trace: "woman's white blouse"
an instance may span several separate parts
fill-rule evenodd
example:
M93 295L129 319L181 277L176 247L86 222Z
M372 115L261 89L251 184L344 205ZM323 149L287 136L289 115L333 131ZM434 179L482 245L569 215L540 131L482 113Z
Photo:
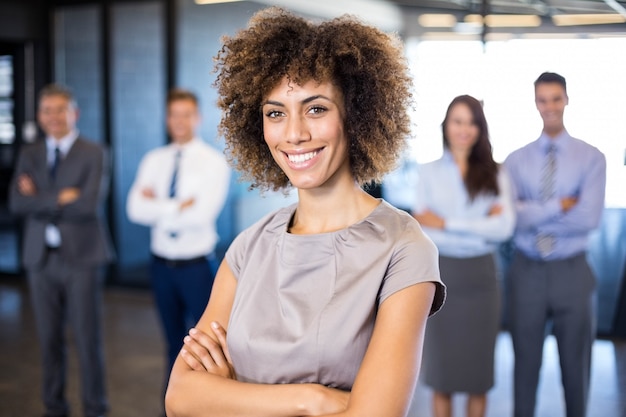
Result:
M412 211L418 214L428 209L444 219L445 225L444 230L422 227L437 246L441 255L453 257L469 257L480 256L494 251L497 243L507 240L511 237L515 226L515 214L509 177L503 166L499 167L498 179L499 195L478 195L471 201L459 169L450 153L446 151L440 160L421 165L419 171L416 204ZM501 214L489 216L489 211L495 205L499 205L503 208Z

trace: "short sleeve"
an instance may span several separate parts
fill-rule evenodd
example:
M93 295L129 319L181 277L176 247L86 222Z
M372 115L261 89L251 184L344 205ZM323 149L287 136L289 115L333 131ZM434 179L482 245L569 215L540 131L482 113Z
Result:
M227 250L225 254L225 259L235 278L238 279L243 266L244 259L244 255L246 251L248 239L248 235L250 234L250 229L247 229L238 234Z
M444 304L446 293L446 289L440 277L438 251L434 243L426 236L417 223L407 222L406 228L402 233L391 259L380 291L379 304L394 293L415 284L426 282L433 282L436 286L436 291L429 315L436 313Z

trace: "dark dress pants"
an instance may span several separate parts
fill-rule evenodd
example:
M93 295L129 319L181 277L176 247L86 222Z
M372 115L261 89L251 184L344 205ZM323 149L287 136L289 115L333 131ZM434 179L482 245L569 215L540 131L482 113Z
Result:
M167 262L161 259L153 258L151 266L152 285L156 302L167 344L167 364L164 389L166 388L171 370L180 350L183 345L183 339L188 333L189 328L197 323L206 308L212 287L214 278L213 260L208 257L198 262L187 263Z
M595 288L595 278L583 254L562 260L546 261L533 260L516 251L508 271L507 290L508 296L509 324L515 355L514 378L514 417L534 417L539 376L547 327L550 323L557 342L567 417L585 417L589 387L592 345L595 338L596 307Z
M32 268L27 271L30 290L41 348L43 372L43 399L47 415L62 415L69 414L69 408L65 395L67 363L67 350L65 336L66 322L70 327L78 355L80 374L81 397L85 417L103 415L108 408L106 397L101 325L102 317L102 291L103 277L101 269L97 267L81 265L62 259L56 251L49 251L41 268Z

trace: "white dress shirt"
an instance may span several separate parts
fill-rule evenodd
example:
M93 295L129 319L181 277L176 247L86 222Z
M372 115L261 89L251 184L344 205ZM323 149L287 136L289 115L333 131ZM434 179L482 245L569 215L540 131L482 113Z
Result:
M503 167L499 167L498 177L499 195L490 195L480 194L471 201L459 169L449 152L445 151L443 157L436 161L420 166L418 181L417 203L413 210L414 213L421 213L426 210L430 210L445 220L445 226L443 230L424 227L424 230L437 246L441 255L458 258L479 256L494 252L497 243L505 240L512 236L515 224L515 213L509 177ZM490 209L496 204L502 207L501 214L488 216Z
M197 138L183 145L171 144L148 152L141 161L135 180L129 192L127 203L127 216L133 222L151 227L151 250L154 255L173 260L182 260L207 255L213 251L219 239L216 229L216 222L227 197L230 178L230 170L222 153ZM177 177L176 196L169 198L169 192L176 155L180 149L181 153ZM181 210L181 204L191 198L195 199L193 205ZM144 195L144 190L152 190L155 196L151 198Z

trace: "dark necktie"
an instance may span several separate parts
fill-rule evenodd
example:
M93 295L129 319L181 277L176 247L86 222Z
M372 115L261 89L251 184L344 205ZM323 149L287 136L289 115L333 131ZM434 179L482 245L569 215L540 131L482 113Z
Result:
M59 164L60 164L61 160L61 153L59 147L56 147L54 151L54 158L52 164L50 168L50 175L52 179L55 179Z
M179 167L181 155L181 151L179 150L175 153L174 166L169 189L169 197L171 198L175 197L176 193ZM173 231L169 233L171 238L177 238L179 233Z
M174 167L171 179L169 190L169 196L170 198L175 197L176 193L177 180L179 167L180 163L181 152L180 150L175 153Z
M541 197L544 202L554 197L555 193L556 154L556 148L554 145L550 145L547 152L541 174L540 193ZM554 248L554 236L547 234L537 234L536 245L539 252L544 257L550 254Z

